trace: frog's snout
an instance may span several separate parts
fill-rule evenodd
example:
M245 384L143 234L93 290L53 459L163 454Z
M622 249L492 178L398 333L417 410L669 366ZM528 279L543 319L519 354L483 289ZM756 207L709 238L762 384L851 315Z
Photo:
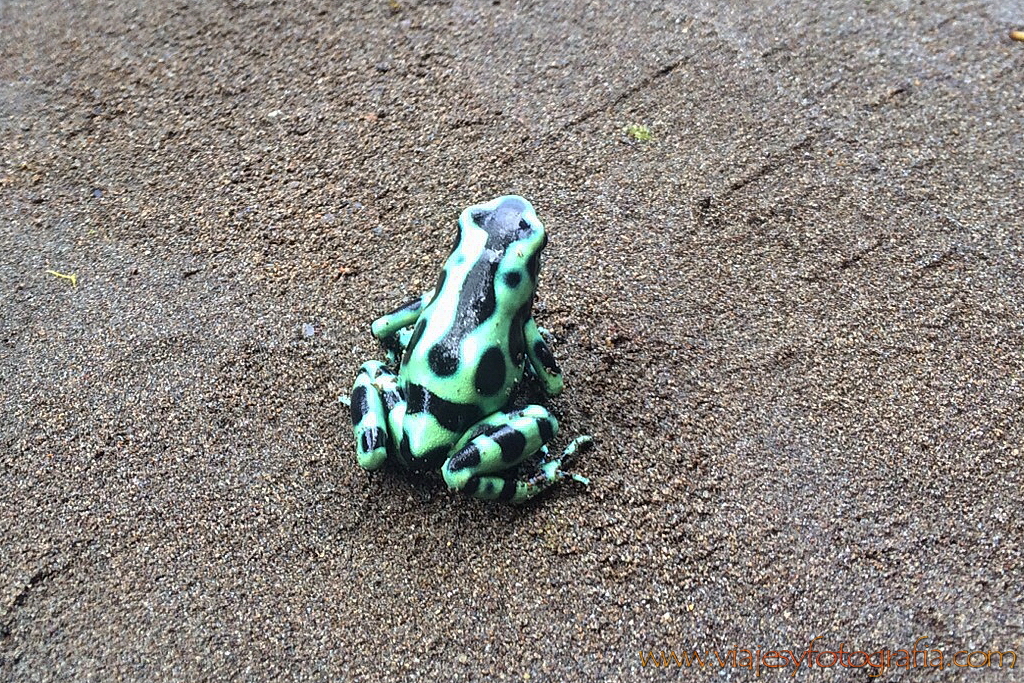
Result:
M496 210L497 212L515 214L517 218L527 211L528 207L526 200L521 197L514 195L509 195L502 198Z

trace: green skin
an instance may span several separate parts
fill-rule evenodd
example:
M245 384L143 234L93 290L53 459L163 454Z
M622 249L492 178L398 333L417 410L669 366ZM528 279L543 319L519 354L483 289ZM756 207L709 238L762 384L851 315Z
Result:
M362 365L352 390L351 415L359 465L368 470L379 469L390 456L415 473L440 470L448 486L481 499L523 503L567 476L587 484L583 477L562 472L561 463L591 438L586 436L575 439L559 459L549 459L546 445L558 432L558 422L543 406L531 404L511 412L507 410L528 365L548 396L558 395L564 386L561 373L531 314L539 270L539 258L548 238L531 204L519 196L505 196L464 209L459 219L459 237L439 277L437 286L416 300L374 321L370 329L388 350L390 364L371 360ZM524 481L518 478L521 463L540 451L544 456L534 473ZM397 373L390 368L400 360Z

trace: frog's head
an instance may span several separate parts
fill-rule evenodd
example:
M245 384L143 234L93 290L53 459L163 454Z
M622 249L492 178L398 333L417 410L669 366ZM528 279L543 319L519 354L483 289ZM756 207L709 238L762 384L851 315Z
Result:
M460 241L475 241L470 234L479 239L480 231L485 235L485 250L493 254L497 260L512 266L516 264L525 269L536 279L539 266L539 256L547 243L546 230L538 218L532 205L524 198L514 195L506 195L485 203L471 206L465 209L460 218Z

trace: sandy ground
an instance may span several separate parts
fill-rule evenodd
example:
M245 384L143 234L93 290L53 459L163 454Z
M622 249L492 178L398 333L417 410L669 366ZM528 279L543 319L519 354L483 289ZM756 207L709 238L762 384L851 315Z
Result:
M881 680L1024 681L1024 478L1021 473L1024 276L1024 44L1009 37L1024 20L1022 2L764 1L682 3L610 2L48 2L0 1L0 679L18 681L336 680L341 678L507 680L754 680L754 673L729 664L700 671L642 667L640 650L773 649L872 650L923 647L942 651L1016 649L1017 669L887 670ZM559 442L590 432L598 445L575 465L593 486L565 485L522 509L480 503L390 469L369 476L357 467L343 405L359 362L381 356L368 321L433 283L463 206L512 191L530 198L550 231L536 316L555 333L568 390L549 404L564 423ZM795 680L869 680L868 669L804 669ZM654 139L636 142L622 131L630 123L648 125ZM761 672L763 680L792 680L793 668Z

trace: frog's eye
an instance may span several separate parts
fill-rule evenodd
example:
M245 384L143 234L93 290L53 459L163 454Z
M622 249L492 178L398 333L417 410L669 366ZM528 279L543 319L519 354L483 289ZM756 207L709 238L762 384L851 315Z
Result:
M520 219L519 224L519 234L517 235L517 239L523 239L528 237L532 234L534 230L530 224L524 219Z

